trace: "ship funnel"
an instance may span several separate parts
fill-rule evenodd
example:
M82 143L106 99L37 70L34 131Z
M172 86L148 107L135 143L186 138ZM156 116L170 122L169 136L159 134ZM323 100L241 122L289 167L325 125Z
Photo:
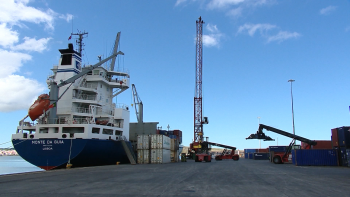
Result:
M73 50L73 44L71 43L68 44L68 49Z

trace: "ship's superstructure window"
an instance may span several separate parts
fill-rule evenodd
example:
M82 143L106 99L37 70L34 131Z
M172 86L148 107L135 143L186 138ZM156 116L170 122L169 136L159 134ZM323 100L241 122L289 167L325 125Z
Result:
M115 134L116 135L121 135L122 132L121 131L117 131L116 129Z
M62 129L62 133L84 133L84 127L63 127Z
M100 130L100 128L92 128L92 133L95 134L99 134Z
M99 75L99 70L94 70L93 75Z
M113 135L113 130L111 129L103 129L102 135L103 134Z
M48 128L40 128L39 134L40 133L48 133Z
M72 54L65 54L61 56L62 60L61 65L71 65L72 63Z

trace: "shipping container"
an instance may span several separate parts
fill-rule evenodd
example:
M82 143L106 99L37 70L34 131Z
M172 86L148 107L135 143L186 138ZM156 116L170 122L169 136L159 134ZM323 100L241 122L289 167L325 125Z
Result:
M244 149L244 153L253 153L257 152L257 149Z
M178 162L179 160L179 154L178 150L176 151L170 151L170 158L171 162Z
M137 138L137 149L150 149L150 143L149 145L150 137L149 135L138 135Z
M171 141L170 150L173 151L179 150L179 144L177 139L172 139L171 138L170 143Z
M174 132L172 131L167 131L168 136L173 135L174 135Z
M254 153L248 153L248 157L249 159L253 159L253 157Z
M247 159L248 159L248 153L244 153L244 158Z
M346 149L346 155L347 159L348 167L350 167L350 149Z
M299 166L337 166L338 164L337 155L337 151L333 149L309 149L307 150L303 149L299 149L301 150L296 150L292 151L292 161L294 165Z
M150 156L150 150L148 149L140 149L138 150L137 151L137 163L140 164L146 164L150 163L150 162L149 158L150 160L149 154Z
M314 140L318 143L315 145L310 146L310 145L304 142L301 142L301 149L330 149L334 148L332 146L332 141L330 140Z
M269 146L269 152L274 151L275 153L278 152L285 152L288 146Z
M342 166L348 166L348 160L346 152L347 149L345 147L341 147L338 149L339 157L339 165Z
M333 128L335 129L331 129L332 136L331 137L333 147L338 147L339 146L338 137L338 132L337 128Z
M157 135L151 135L151 137L149 138L151 138L150 142L151 146L150 145L151 149L170 149L170 138L168 136L157 134L159 135L155 134Z
M253 159L256 160L269 160L269 153L254 153L253 155Z
M256 153L268 153L269 151L269 149L267 148L263 149L256 149Z
M349 132L350 127L339 127L338 130L338 142L340 147L349 147L350 149L350 130Z
M160 135L168 135L166 130L158 130Z
M179 137L179 143L182 144L182 137Z
M170 150L166 149L151 149L151 163L170 163L171 159L170 161Z
M180 130L175 130L174 129L173 134L177 136L182 137L182 131Z

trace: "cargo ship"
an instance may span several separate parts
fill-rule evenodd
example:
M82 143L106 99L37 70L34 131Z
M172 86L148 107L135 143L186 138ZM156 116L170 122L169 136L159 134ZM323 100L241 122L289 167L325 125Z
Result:
M28 162L45 170L49 170L70 167L82 167L114 164L131 162L130 155L134 158L129 138L129 123L130 111L127 105L114 103L113 99L130 87L129 76L127 71L114 70L115 59L119 54L124 55L121 51L117 52L120 33L118 33L114 46L113 54L107 58L102 60L99 55L99 62L94 65L82 66L82 41L86 32L71 35L77 35L78 50L73 50L73 44L69 43L67 49L59 49L60 55L59 64L52 67L52 74L46 80L50 94L42 94L29 109L28 114L20 121L15 134L12 135L12 142L15 149L20 156Z

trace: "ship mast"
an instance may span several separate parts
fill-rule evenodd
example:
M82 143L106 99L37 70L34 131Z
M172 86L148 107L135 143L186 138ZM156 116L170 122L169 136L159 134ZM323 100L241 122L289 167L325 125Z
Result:
M79 47L79 50L78 51L82 57L82 52L84 44L82 41L84 37L84 35L87 35L88 33L84 31L85 32L80 32L78 29L78 33L71 33L71 35L76 35L80 37L76 39L76 43Z

